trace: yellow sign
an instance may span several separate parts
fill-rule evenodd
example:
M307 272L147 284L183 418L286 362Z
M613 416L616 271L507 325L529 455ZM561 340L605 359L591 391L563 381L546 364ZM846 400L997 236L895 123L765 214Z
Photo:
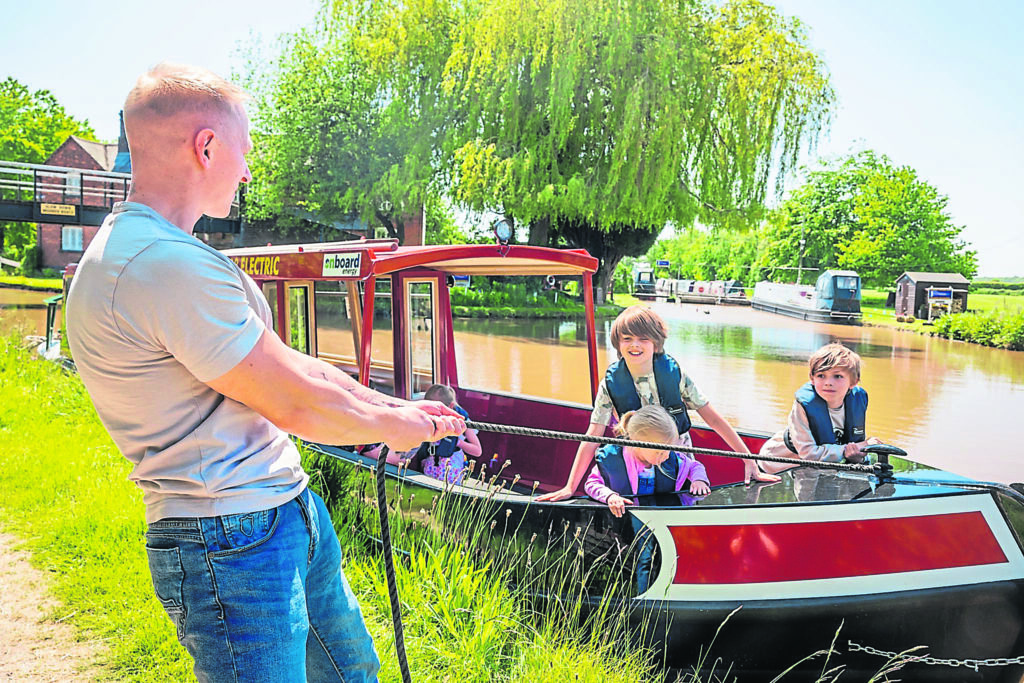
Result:
M40 203L39 210L41 214L60 216L76 216L76 206L72 205L45 203Z
M275 276L279 275L280 257L276 256L272 257L268 256L244 256L231 258L245 272L250 275Z

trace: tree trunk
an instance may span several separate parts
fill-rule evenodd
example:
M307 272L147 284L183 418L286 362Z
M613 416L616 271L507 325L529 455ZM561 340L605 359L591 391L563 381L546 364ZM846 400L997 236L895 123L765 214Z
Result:
M402 230L403 224L392 220L388 215L378 210L375 210L375 215L383 227L385 227L390 238L398 240L399 245L402 245L404 241L404 230Z
M609 231L601 230L584 222L559 219L556 226L557 233L570 247L583 248L599 260L599 267L594 277L595 295L595 304L600 305L604 303L613 277L615 268L624 256L638 256L647 252L656 239L661 227L657 226L646 228L624 227Z
M543 246L545 247L550 245L550 234L551 220L548 216L531 222L528 243L531 246Z

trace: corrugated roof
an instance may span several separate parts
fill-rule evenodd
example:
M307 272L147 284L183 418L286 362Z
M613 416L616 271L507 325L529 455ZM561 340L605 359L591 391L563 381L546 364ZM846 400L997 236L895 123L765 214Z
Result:
M905 276L909 278L916 283L927 282L959 284L970 284L970 281L962 275L958 273L914 272L908 271L902 274L899 279Z
M76 141L79 145L85 151L106 171L110 171L113 169L118 149L117 143L102 143L86 139L73 135L69 136Z

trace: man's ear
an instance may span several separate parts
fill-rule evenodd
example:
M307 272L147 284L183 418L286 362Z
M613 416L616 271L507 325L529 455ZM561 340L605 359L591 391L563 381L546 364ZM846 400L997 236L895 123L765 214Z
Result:
M208 128L204 128L195 134L194 143L194 154L197 162L202 168L207 168L210 162L212 144L215 138L215 134L213 130Z

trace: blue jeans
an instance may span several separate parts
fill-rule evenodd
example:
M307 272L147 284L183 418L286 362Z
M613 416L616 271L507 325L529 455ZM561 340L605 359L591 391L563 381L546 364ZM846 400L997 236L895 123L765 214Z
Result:
M351 683L376 680L379 662L356 600L341 569L341 548L322 498L307 489L291 501L276 508L249 513L202 518L167 518L148 525L146 547L155 593L177 629L178 639L195 660L194 673L200 682L238 681L242 682L341 681Z

